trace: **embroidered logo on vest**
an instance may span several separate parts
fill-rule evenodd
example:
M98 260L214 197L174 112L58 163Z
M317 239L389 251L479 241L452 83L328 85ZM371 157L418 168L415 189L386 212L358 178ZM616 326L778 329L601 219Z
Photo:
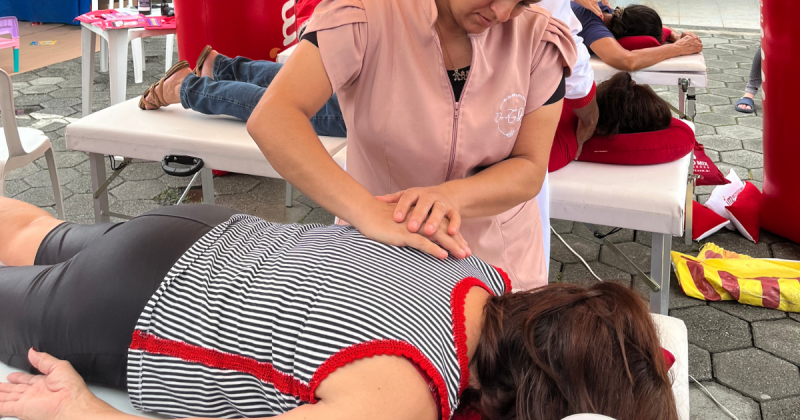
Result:
M521 121L524 115L526 104L526 97L515 93L505 97L500 107L500 111L496 113L495 121L498 125L499 131L507 138L512 138L517 132L521 125Z

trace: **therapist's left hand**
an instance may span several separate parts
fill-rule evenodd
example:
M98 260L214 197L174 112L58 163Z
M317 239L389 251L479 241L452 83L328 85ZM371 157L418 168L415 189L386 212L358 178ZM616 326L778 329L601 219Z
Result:
M394 220L399 223L408 220L407 227L410 232L423 233L428 236L432 235L438 230L440 225L449 221L446 232L451 236L455 236L460 232L461 222L461 217L458 205L455 201L448 197L441 187L414 188L383 196L375 197L380 201L397 204L394 215Z

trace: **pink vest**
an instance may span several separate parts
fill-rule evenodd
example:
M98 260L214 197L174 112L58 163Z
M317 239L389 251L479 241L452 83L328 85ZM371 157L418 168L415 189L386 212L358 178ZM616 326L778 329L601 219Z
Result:
M533 6L516 18L470 37L473 55L469 76L459 102L455 102L435 28L437 10L434 0L323 0L308 23L308 32L317 31L320 52L333 89L338 95L348 132L347 172L376 196L415 187L433 186L455 179L465 178L508 157L515 143L522 116L541 107L556 90L566 67L574 65L576 50L567 27L543 9ZM464 220L462 231L475 255L509 273L515 290L526 289L547 284L539 209L533 199L497 216Z

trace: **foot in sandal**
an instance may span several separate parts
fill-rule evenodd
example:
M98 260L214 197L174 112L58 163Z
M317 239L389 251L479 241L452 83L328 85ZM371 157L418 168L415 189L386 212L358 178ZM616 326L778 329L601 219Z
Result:
M750 114L755 112L754 94L746 92L742 98L737 101L735 105L735 109L739 112Z
M219 53L212 49L211 50L209 45L207 56L201 56L201 59L199 59L194 71L197 76L204 77L208 77L213 79L213 69L215 60Z
M192 72L185 61L177 64L167 74L164 78L147 89L139 103L140 108L144 110L154 110L168 105L180 103L180 88L184 79Z

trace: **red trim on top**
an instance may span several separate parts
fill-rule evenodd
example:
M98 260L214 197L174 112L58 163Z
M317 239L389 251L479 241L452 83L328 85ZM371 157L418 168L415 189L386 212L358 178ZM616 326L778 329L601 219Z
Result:
M572 109L578 109L586 107L592 100L595 96L596 92L596 83L593 83L590 91L585 97L577 99L565 99L563 104Z
M149 353L173 357L189 362L201 364L205 366L249 374L264 382L272 384L276 390L284 394L292 395L303 401L311 403L315 402L312 388L291 375L278 371L272 364L259 362L252 358L222 352L177 341L160 338L136 329L133 334L130 350L141 350Z
M476 278L472 277L468 277L461 280L454 288L451 294L451 307L454 337L457 355L461 373L461 378L458 391L459 395L465 390L469 383L469 362L467 352L466 318L464 312L465 300L467 294L472 287L480 287L487 291L490 295L496 295L485 284Z
M513 289L512 284L510 279L507 273L499 267L493 266L493 267L499 274L502 278L505 284L505 293L503 294L510 293Z
M332 373L339 368L358 360L375 356L390 355L403 357L410 360L427 373L435 385L440 396L440 402L443 420L450 418L451 412L448 396L448 391L443 378L437 369L421 351L409 343L397 340L375 340L354 345L341 350L324 362L315 372L309 384L312 397L320 384ZM312 403L317 401L312 399Z

